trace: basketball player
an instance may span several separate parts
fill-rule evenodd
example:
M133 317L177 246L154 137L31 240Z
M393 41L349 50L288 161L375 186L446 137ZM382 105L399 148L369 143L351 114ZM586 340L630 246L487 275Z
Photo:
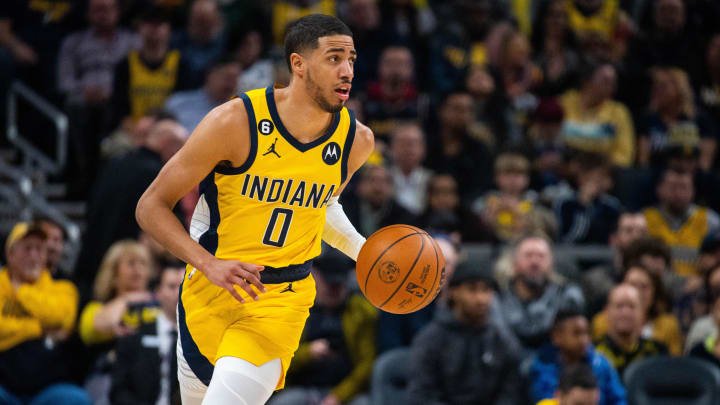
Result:
M274 390L283 388L285 376L315 297L315 284L310 272L312 259L321 253L321 238L355 260L365 239L351 226L337 198L354 172L366 161L374 146L373 133L343 106L349 96L356 54L350 29L335 17L310 14L288 27L285 42L286 61L293 76L288 87L252 90L214 109L203 119L182 149L169 161L139 201L136 214L139 225L187 264L178 305L178 375L183 405L264 404ZM170 209L198 182L202 193L191 222L189 236Z

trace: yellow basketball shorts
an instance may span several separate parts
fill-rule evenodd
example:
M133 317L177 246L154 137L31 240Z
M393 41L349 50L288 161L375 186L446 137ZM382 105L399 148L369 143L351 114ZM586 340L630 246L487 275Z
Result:
M226 290L213 284L199 271L188 270L180 289L178 308L179 340L185 360L199 380L208 387L217 358L228 356L240 358L258 366L278 357L282 362L282 374L276 389L283 389L286 374L292 358L299 345L302 332L316 293L314 280L311 274L299 280L288 282L264 283L267 292L259 294L260 299L255 301L241 288L235 287L246 302L241 304Z

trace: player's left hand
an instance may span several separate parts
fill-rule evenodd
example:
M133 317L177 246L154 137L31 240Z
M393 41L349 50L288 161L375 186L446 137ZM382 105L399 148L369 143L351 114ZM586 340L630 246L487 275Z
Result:
M343 403L333 394L328 394L322 401L320 405L340 405Z

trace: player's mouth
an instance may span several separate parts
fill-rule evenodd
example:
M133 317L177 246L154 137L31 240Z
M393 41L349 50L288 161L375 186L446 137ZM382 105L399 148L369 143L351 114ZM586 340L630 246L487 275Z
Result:
M335 92L338 97L342 100L346 101L349 97L351 86L350 84L345 84L334 89Z

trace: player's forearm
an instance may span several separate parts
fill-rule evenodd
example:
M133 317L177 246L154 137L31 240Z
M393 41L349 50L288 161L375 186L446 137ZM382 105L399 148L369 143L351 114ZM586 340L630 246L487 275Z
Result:
M160 243L167 248L169 252L179 259L202 271L214 258L211 254L191 238L179 220L172 212L172 208L152 196L144 195L139 202L136 211L136 218L141 228L150 234Z

